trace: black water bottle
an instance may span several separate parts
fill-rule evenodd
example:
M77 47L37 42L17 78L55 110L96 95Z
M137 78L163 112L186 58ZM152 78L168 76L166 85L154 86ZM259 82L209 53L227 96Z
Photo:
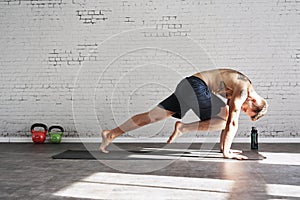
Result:
M258 132L256 128L254 127L252 127L251 134L251 149L258 149Z

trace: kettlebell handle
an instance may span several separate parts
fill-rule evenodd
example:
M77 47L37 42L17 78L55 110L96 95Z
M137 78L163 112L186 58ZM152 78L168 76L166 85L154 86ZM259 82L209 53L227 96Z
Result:
M54 126L50 126L48 130L50 133L52 129L58 129L62 132L64 132L64 131L63 127L62 127L58 125L52 125Z
M44 132L47 132L47 126L45 124L41 123L36 123L32 125L31 128L31 132L33 132L36 127L42 127L44 130Z

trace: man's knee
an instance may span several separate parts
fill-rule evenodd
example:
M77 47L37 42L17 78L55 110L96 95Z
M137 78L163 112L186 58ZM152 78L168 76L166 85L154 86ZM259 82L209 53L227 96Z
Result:
M148 112L148 116L151 122L151 123L159 121L165 118L164 114L162 113Z
M173 116L171 115L175 113L174 112L168 111L164 109L157 107L155 107L155 108L148 112L149 119L151 120L151 123L159 121L171 116Z
M218 115L218 116L226 121L227 121L229 114L229 106L227 105L223 107L222 106Z

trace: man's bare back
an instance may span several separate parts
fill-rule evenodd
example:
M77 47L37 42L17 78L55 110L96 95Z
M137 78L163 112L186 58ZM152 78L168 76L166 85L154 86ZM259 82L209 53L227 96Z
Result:
M240 87L241 88L245 88L243 87L249 88L249 85L251 85L251 82L246 76L239 72L231 69L217 69L213 70L205 71L194 74L194 76L195 76L201 79L206 83L208 87L214 94L218 94L224 97L224 98L231 99L233 94L234 88Z

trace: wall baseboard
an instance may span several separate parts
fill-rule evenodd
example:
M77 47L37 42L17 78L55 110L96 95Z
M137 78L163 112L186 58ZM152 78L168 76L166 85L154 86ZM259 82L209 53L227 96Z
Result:
M118 138L114 140L114 142L119 143L164 143L169 139L167 138ZM181 138L174 142L175 143L217 143L219 142L219 138ZM259 143L300 143L300 138L259 138ZM61 143L100 143L102 139L98 138L63 138ZM17 137L0 137L0 142L3 143L32 143L32 138ZM250 143L250 138L235 138L233 143ZM48 138L45 142L45 143L49 143L49 139Z

